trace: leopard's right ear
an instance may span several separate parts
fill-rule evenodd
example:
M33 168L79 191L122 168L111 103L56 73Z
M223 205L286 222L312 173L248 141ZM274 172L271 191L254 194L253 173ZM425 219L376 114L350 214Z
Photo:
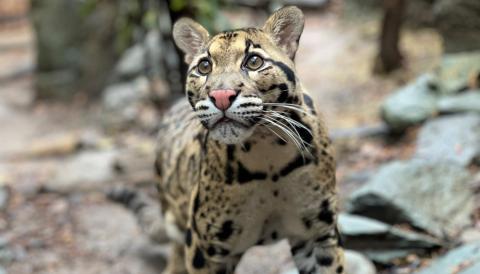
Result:
M207 30L199 24L193 20L188 18L181 18L174 24L173 29L173 37L176 44L185 54L185 62L190 63L195 55L199 53L205 46L209 39L209 34Z

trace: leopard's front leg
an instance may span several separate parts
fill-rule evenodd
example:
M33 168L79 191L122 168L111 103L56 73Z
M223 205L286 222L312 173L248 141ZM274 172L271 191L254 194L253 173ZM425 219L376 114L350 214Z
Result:
M202 236L189 229L186 236L186 245L185 254L187 270L189 274L228 274L233 273L241 257L241 254L232 255L229 249L220 243L216 242L204 241L201 240Z
M293 256L294 261L298 269L300 274L337 274L344 273L344 263L343 250L339 245L337 239L332 237L327 239L328 236L319 236L315 239L303 240L298 240L292 243L292 247L291 251Z
M328 199L324 199L317 211L312 215L311 213L303 216L302 220L308 232L304 238L294 237L290 238L289 241L292 247L291 252L295 263L298 269L300 274L337 274L344 273L344 257L340 235L337 228L336 219L336 213Z
M248 229L241 222L241 218L237 218L239 213L243 211L239 208L239 204L235 202L231 203L232 197L229 195L230 191L223 190L221 186L217 185L216 187L211 187L208 192L204 189L198 190L198 185L192 194L191 207L188 223L188 227L185 238L185 261L187 268L189 274L223 274L234 273L235 268L246 248L243 243L245 243L243 232Z

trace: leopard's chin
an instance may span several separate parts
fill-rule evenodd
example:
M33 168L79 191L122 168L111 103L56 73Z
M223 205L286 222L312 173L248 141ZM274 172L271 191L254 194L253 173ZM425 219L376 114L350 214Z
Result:
M254 128L252 127L248 127L236 121L232 120L228 120L224 121L221 121L215 124L216 125L209 130L209 137L213 139L221 142L227 144L236 144L244 142L247 139L253 134Z

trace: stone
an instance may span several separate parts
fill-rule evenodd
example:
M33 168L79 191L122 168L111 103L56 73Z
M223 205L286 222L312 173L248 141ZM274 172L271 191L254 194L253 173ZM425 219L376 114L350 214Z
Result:
M453 237L464 227L471 225L471 217L474 207L474 197L469 185L471 181L470 173L465 168L450 162L433 162L429 160L413 159L409 161L395 161L380 168L367 184L352 193L347 205L348 212L365 216L391 224L401 224L408 223L414 227L425 231L440 238L447 237Z
M115 69L115 72L119 78L128 78L132 77L137 76L143 73L146 67L145 61L146 55L146 49L140 44L135 44L124 52L117 65Z
M438 259L434 260L431 265L417 272L417 274L449 274L453 273L458 274L476 274L480 273L480 241L466 245L461 246L450 251L446 254Z
M438 109L440 113L454 113L469 112L473 112L480 113L480 90L476 90L474 91L470 91L462 93L456 95L446 96L439 99L438 104Z
M102 101L105 112L103 116L104 121L107 125L120 126L134 122L140 114L143 106L149 96L149 82L147 78L142 75L134 80L127 82L114 84L106 88L103 93L103 97Z
M73 214L76 226L79 232L75 239L80 242L82 249L109 257L113 259L134 246L135 241L139 239L141 232L138 226L134 215L126 209L117 205L109 203L84 205L76 210Z
M400 132L411 126L419 124L431 117L434 116L437 111L437 96L432 87L432 75L427 74L418 78L415 82L411 83L397 91L386 99L381 108L382 118L392 130Z
M50 181L46 182L45 187L49 190L64 193L77 190L81 191L85 191L97 189L101 189L104 184L112 180L115 175L114 165L118 152L114 150L106 150L102 151L85 151L68 158L57 170Z
M480 160L480 114L457 114L443 117L427 122L422 128L419 133L417 141L417 148L415 157L431 161L443 161L452 162L458 165L467 166L476 160Z
M459 52L480 49L480 1L476 0L436 0L433 9L435 27L438 29L444 40L444 48L446 52Z
M463 243L480 242L480 229L475 227L474 228L470 228L463 231L461 236L460 239Z
M371 261L366 257L360 253L355 251L349 250L345 250L345 273L352 274L375 274L377 273L375 267Z
M299 273L295 266L290 251L290 247L286 239L274 244L266 246L256 246L249 249L242 257L236 269L235 273L242 274L253 274L276 273Z
M400 229L376 220L361 216L342 213L339 216L338 222L341 233L344 238L346 248L363 252L368 257L378 263L387 264L391 263L394 259L401 258L413 253L418 254L422 254L426 251L440 247L443 244L438 240L430 236L410 231Z
M435 82L439 93L444 95L455 94L463 90L468 89L469 85L472 81L480 76L480 50L477 51L457 53L453 54L446 54L444 55L440 64L435 70L435 77L434 82Z

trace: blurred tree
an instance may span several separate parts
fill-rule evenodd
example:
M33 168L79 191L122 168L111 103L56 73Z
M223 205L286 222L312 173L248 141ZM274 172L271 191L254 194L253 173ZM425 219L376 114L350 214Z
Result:
M377 73L388 73L401 67L403 58L399 48L400 37L403 18L407 3L407 0L384 0L384 16L382 22L382 26L379 44L379 52L375 61L374 71Z
M43 99L72 99L77 93L90 98L97 98L107 83L117 81L114 69L118 60L126 50L138 44L145 52L144 69L140 72L154 79L163 79L168 85L173 94L179 94L183 89L184 72L186 68L181 53L175 48L171 35L172 22L182 16L193 17L211 31L217 31L227 27L226 21L218 12L223 3L221 0L138 0L126 1L104 0L32 0L31 15L36 36L37 58L37 70L36 77L37 97ZM155 47L154 51L161 52L154 56L144 48ZM157 37L157 44L152 43L148 37Z

